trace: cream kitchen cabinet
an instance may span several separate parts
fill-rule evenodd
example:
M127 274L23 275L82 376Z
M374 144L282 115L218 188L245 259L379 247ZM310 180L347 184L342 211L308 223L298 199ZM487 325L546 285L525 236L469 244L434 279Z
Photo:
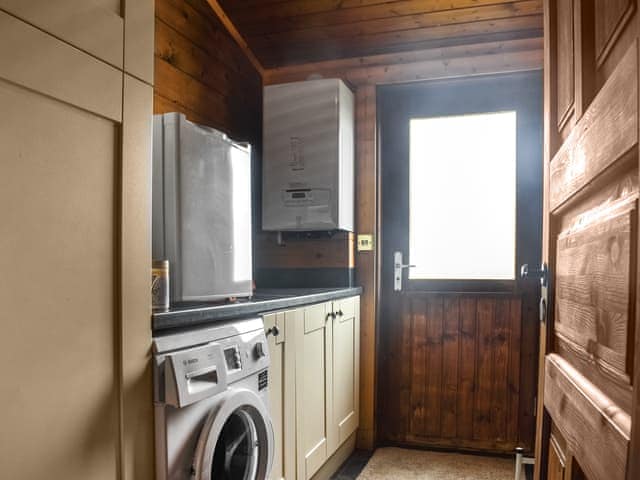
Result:
M63 478L67 480L152 480L153 476L153 447L152 384L150 368L150 209L152 86L74 46L56 27L75 19L63 5L83 7L86 2L16 1L0 0L0 101L3 107L0 128L0 202L5 206L0 234L0 270L11 273L11 280L0 289L3 317L0 397L8 399L1 412L0 461L3 479ZM90 20L102 21L88 12L86 34L97 35ZM54 4L61 9L47 19L41 11L50 11ZM152 61L154 51L150 47L140 61ZM142 22L153 27L152 8Z
M331 384L332 392L332 416L330 422L330 427L333 431L330 437L334 442L330 447L330 451L334 451L352 435L357 430L359 415L359 362L360 332L359 309L359 296L333 302L332 319L332 372L333 376Z
M275 441L275 454L270 478L277 480L288 478L295 478L296 462L295 455L288 452L295 452L296 445L295 430L295 417L292 413L295 408L295 354L293 338L294 326L302 318L303 312L301 309L281 312L265 315L264 320L270 357L269 380L269 401L270 413L273 425Z
M154 25L153 18L154 4L152 0L0 0L0 9L77 48L84 52L148 83L153 83L153 55L148 53L154 50Z
M353 435L358 425L359 359L359 296L312 305L293 310L266 315L265 320L271 357L270 380L270 407L276 440L276 450L271 479L306 480L324 475L323 468L332 455Z

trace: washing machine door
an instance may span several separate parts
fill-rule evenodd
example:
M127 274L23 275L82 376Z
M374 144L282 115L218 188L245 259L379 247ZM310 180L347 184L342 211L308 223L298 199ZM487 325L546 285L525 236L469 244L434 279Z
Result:
M193 471L196 480L263 480L267 478L271 468L274 452L274 442L273 429L268 412L263 402L256 393L246 389L228 390L220 396L220 401L210 413L205 423L197 445Z

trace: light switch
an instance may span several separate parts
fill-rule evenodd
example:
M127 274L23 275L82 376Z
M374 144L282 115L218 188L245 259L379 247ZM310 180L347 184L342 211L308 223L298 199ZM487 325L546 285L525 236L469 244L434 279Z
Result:
M373 251L373 235L369 234L357 234L357 251Z

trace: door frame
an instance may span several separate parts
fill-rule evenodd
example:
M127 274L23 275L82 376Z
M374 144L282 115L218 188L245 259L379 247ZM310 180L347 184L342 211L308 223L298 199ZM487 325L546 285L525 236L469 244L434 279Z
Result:
M377 270L378 300L377 307L376 375L377 380L375 393L377 402L376 417L377 443L383 440L385 420L381 407L385 380L384 376L384 364L388 348L384 348L384 339L389 336L384 331L388 329L383 317L384 312L382 286L388 282L383 281L384 270L382 266L389 261L389 253L384 244L382 213L382 201L384 184L390 179L381 172L378 176L378 217L378 241L376 246L378 255ZM531 300L527 304L526 314L523 306L523 322L535 322L536 333L533 337L538 338L537 327L537 309L538 289L535 283L528 281L520 281L516 272L516 279L508 282L493 281L465 282L431 280L429 291L442 293L443 287L453 287L454 291L463 291L470 294L499 295L522 292L524 301L529 297L533 298L536 308L531 308ZM518 202L518 211L516 257L516 268L518 269L521 263L537 264L540 258L541 224L535 229L537 233L531 233L530 228L521 228L523 218L527 217L527 211L522 209L522 203ZM436 84L450 85L460 82L464 85L479 77L485 77L489 80L500 79L508 81L514 78L519 82L519 89L532 77L538 77L542 81L541 72L536 69L524 72L501 72L473 77L455 77L423 82L429 85ZM378 91L377 124L378 128L377 147L381 152L381 126L380 89L388 87L379 86ZM534 254L523 258L522 251L530 248L526 244L532 234L539 240ZM522 188L521 178L530 174L529 170L520 171L524 163L521 159L518 164L518 189ZM540 104L538 135L542 136L542 104ZM535 420L531 420L531 449L534 442ZM537 175L541 175L541 155L536 160ZM378 160L378 169L383 172L381 154ZM536 384L532 382L533 395L535 396ZM532 358L536 358L538 352L534 350ZM538 187L541 196L541 183ZM404 86L411 89L413 85ZM538 142L540 155L542 151ZM543 97L540 91L540 102ZM533 316L527 313L536 312ZM538 216L543 213L539 209ZM504 106L505 110L511 109Z

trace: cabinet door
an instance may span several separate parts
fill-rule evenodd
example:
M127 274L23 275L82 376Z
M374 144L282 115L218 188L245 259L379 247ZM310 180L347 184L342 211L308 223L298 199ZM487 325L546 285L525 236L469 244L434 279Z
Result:
M0 9L0 159L0 201L5 207L0 228L0 271L10 273L0 289L3 331L0 337L0 398L10 399L1 412L0 459L2 478L63 478L67 480L153 479L153 425L149 350L151 345L149 270L150 260L150 180L151 87Z
M275 441L275 448L273 464L270 476L271 480L295 479L296 462L295 441L295 417L289 413L293 411L295 403L295 353L293 341L287 341L287 333L292 334L296 323L300 322L303 314L302 310L292 310L265 315L264 320L270 357L269 378L269 409L273 425ZM277 328L277 332L272 329Z
M333 453L339 446L351 436L358 426L359 410L359 297L350 298L333 302L333 311L335 315L333 319L332 346L333 351L332 362L333 379L331 385L332 389L333 413L331 420L331 427L334 433L331 437L333 444L329 445L329 454Z
M122 69L148 83L152 83L153 73L153 56L147 53L153 51L154 26L153 19L154 4L152 0L0 0L0 9L44 31L117 68ZM126 46L124 40L126 29L127 39Z
M332 303L307 306L303 311L303 321L296 324L295 342L296 346L296 408L297 438L297 464L298 480L307 480L320 468L329 456L329 445L331 441L331 430L329 426L332 415L331 403L332 355L331 340L332 322L328 321Z

